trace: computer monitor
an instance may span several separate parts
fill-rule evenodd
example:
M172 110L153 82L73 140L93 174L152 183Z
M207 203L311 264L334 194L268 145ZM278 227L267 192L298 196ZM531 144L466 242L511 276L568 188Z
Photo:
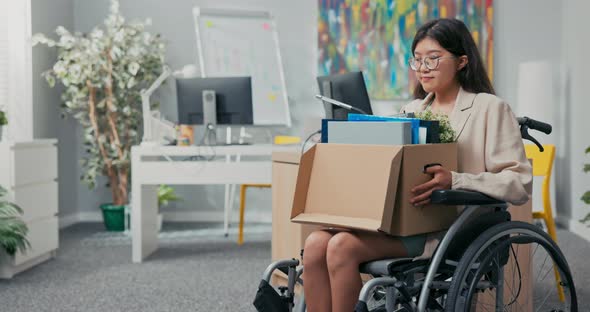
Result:
M218 77L214 78L176 78L176 86L178 106L178 124L195 125L207 125L211 124L230 125L253 125L253 118L251 77Z
M327 76L322 76L317 78L319 88L321 95L331 98L360 109L368 114L373 115L370 102L362 72L352 72ZM324 107L326 112L326 119L347 120L349 111L345 109L328 103L324 103Z

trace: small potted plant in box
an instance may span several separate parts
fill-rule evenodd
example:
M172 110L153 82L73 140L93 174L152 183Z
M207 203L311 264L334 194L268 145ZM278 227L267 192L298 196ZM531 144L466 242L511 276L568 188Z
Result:
M434 113L430 110L426 110L415 114L415 117L421 120L432 121L438 121L439 133L440 139L440 143L450 143L455 142L455 132L451 125L447 115Z

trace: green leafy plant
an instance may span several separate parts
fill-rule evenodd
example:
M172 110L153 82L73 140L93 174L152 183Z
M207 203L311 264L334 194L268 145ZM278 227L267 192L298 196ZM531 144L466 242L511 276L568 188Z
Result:
M586 191L581 198L582 201L587 204L590 204L590 190L588 191ZM590 220L590 213L589 213L580 221L583 223L589 222ZM590 164L585 164L583 170L586 173L590 172ZM585 151L586 154L590 154L590 147L587 147Z
M130 151L132 146L141 143L140 130L142 119L140 91L150 86L163 70L165 51L165 46L159 35L153 35L145 30L145 26L152 23L148 20L144 22L126 22L124 17L119 13L119 0L111 0L110 13L104 22L104 30L99 27L94 28L89 34L71 33L60 25L56 30L59 40L53 40L40 33L33 36L33 44L41 44L58 49L58 59L51 69L43 74L50 86L54 86L58 80L65 87L62 96L62 107L65 112L78 120L84 128L83 140L87 155L81 160L85 170L81 178L92 189L95 185L97 175L107 175L114 205L123 205L128 203L130 172Z
M167 205L170 203L168 202L176 201L180 201L183 199L182 198L178 196L173 188L167 185L160 185L158 189L158 207L162 207Z
M15 204L3 199L6 194L6 190L0 185L0 247L10 255L14 255L18 251L25 253L27 248L30 248L30 244L26 237L28 230L26 224L22 221L21 216L23 212L21 208Z
M3 126L8 124L8 119L7 121L6 113L2 111L0 111L0 126Z
M439 134L441 143L450 143L455 141L455 132L451 125L447 115L443 114L436 114L429 110L426 110L415 114L416 118L424 120L434 121L439 121Z

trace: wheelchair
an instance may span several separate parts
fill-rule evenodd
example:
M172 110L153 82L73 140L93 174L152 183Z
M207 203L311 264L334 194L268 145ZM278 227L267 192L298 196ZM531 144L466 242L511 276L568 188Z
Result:
M578 311L576 292L570 269L564 255L552 239L539 227L531 224L512 220L506 203L477 192L457 190L438 190L431 195L431 202L435 204L465 206L458 218L447 231L430 259L418 260L411 258L401 258L372 261L361 264L358 271L374 277L363 285L355 308L356 312L449 311ZM275 261L264 271L254 302L257 311L295 311L306 312L304 292L296 296L295 289L297 284L303 286L305 281L301 279L303 267L297 259ZM528 134L528 128L550 133L552 126L527 118L518 118L523 138L533 141L542 150L542 145ZM269 282L275 269L283 272L289 278L286 286L273 287ZM522 272L529 265L521 267L518 260L534 262L529 272ZM558 286L552 281L543 284L544 278L553 279L553 271Z

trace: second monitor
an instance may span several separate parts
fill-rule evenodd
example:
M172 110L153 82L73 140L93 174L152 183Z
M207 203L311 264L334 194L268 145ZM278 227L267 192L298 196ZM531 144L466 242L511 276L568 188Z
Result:
M372 115L372 111L369 97L367 91L363 75L361 71L318 77L317 79L319 88L321 95L344 103L360 109L368 114ZM347 120L349 111L340 107L326 103L324 103L325 110L327 119Z
M191 125L253 125L252 90L250 77L218 77L214 78L176 78L176 86L178 105L178 120L179 124Z

